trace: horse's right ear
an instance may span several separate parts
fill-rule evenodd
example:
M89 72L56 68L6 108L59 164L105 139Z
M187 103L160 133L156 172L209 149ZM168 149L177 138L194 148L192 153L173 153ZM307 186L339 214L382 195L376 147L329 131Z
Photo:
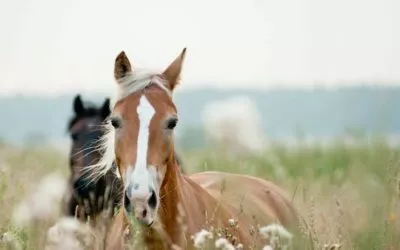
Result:
M178 83L180 76L186 52L186 48L184 48L181 53L168 67L163 73L164 77L168 80L168 84L167 86L171 91L174 90L174 89Z
M84 106L82 101L81 98L80 94L77 94L74 99L73 103L73 107L74 111L77 115L82 114L84 111Z
M129 60L124 51L123 51L116 57L115 61L114 76L116 80L117 80L125 76L129 73L132 72L132 68Z

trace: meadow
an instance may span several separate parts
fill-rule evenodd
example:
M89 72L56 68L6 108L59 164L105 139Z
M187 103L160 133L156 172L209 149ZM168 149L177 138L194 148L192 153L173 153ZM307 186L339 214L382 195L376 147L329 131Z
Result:
M399 149L389 145L385 140L377 137L373 139L357 138L356 145L349 145L339 139L328 145L306 145L299 140L298 145L289 147L275 143L268 146L260 155L238 155L230 153L222 148L211 147L180 152L186 171L190 173L207 170L216 170L247 174L273 181L287 189L297 207L300 216L299 229L292 244L294 249L400 249L400 153ZM58 196L63 192L62 186L68 175L68 161L67 156L47 146L33 146L19 148L3 143L0 147L0 227L1 238L0 249L44 249L48 229L57 220L61 206ZM46 203L40 195L53 196L54 203ZM25 210L19 207L21 202L25 202ZM45 203L40 206L34 203ZM39 185L47 185L42 189Z

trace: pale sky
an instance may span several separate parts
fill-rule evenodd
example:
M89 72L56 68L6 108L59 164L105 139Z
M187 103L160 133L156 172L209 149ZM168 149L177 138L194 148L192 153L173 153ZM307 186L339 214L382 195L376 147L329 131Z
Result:
M217 87L240 87L302 86L317 85L319 81L332 87L359 81L379 81L400 84L400 0L203 0L199 1L181 0L115 0L111 1L91 0L70 0L66 1L44 0L0 0L0 94L20 93L29 94L55 94L78 91L95 92L109 91L113 86L113 65L115 57L121 50L125 50L133 65L142 68L163 68L178 55L182 48L187 46L188 50L182 77L183 81L181 88L201 87L208 84Z

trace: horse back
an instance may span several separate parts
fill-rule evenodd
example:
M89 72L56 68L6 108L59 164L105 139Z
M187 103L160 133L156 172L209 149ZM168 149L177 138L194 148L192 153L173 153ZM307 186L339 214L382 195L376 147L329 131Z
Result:
M193 174L189 178L196 182L206 190L216 199L235 210L238 218L244 217L252 219L255 225L265 226L273 223L277 223L281 224L289 230L297 226L297 218L295 210L287 193L281 188L272 182L251 176L227 173L223 172L211 171Z

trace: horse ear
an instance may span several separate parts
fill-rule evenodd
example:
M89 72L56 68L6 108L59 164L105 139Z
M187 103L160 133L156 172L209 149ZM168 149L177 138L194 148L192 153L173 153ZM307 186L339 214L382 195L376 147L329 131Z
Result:
M164 77L168 80L168 85L167 87L172 91L175 87L177 84L179 80L182 68L182 67L186 52L186 48L184 48L181 53L168 67L163 73Z
M74 99L73 104L73 106L74 112L78 115L83 113L85 108L84 107L83 102L82 102L80 94L77 94Z
M104 120L106 118L111 114L110 105L110 100L109 98L105 98L107 99L105 100L101 109L101 113Z
M117 80L123 77L128 73L132 72L132 68L129 60L124 51L123 51L116 57L115 61L114 76L116 80Z

